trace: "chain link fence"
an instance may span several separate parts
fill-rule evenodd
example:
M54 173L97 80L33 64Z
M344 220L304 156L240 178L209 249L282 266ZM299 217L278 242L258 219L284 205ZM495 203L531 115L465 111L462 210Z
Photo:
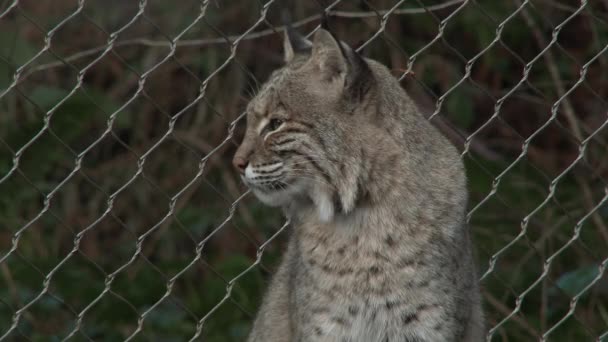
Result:
M428 118L460 148L468 172L471 197L467 219L473 232L481 273L489 341L608 341L608 186L608 0L515 0L495 1L473 0L264 1L68 0L44 1L0 1L0 341L102 340L242 341L246 336L268 280L284 246L286 224L278 212L261 206L243 187L229 162L244 129L243 109L268 74L282 63L281 9L288 8L299 32L313 33L325 11L336 34L367 56L384 61Z

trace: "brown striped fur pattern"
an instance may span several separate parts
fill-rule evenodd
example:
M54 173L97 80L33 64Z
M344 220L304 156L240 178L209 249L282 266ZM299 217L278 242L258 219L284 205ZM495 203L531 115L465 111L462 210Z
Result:
M419 112L386 67L372 60L362 58L348 46L337 41L327 30L319 29L310 43L290 33L285 44L286 66L274 73L248 106L246 134L234 158L234 164L241 170L243 180L263 203L282 208L292 223L288 247L267 292L248 339L252 342L330 341L341 342L431 342L459 341L474 342L483 340L483 316L470 236L464 221L467 195L464 167L457 151Z

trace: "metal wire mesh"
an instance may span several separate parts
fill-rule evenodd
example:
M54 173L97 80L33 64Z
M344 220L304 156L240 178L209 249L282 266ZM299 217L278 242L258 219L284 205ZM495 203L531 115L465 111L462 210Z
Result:
M605 272L608 261L606 130L608 116L606 70L608 43L608 2L537 0L494 2L467 0L437 1L420 0L303 2L290 5L278 0L243 2L185 1L178 6L167 1L61 1L44 3L13 0L0 4L0 236L0 340L40 339L135 340L139 338L220 341L243 340L278 254L288 222L258 204L239 183L228 162L242 131L244 105L266 74L281 63L280 10L288 5L298 29L311 34L325 11L338 35L363 53L387 63L427 117L461 149L469 174L471 201L467 217L478 249L488 322L487 341L561 340L608 340L608 283Z

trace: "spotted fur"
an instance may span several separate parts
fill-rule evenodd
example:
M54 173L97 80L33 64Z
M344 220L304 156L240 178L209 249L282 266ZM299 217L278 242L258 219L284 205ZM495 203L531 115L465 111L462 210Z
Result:
M288 248L267 292L248 340L254 342L304 341L383 342L482 341L483 318L471 243L464 219L467 200L466 181L463 165L455 148L419 114L412 102L386 68L373 60L365 59L321 28L316 32L313 42L301 41L295 44L286 39L286 66L275 72L248 106L246 134L234 158L235 165L242 169L243 180L263 203L282 208L293 223Z

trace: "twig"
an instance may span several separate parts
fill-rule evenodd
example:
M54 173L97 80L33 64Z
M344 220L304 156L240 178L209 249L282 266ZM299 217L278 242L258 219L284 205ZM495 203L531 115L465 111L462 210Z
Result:
M430 6L422 8L417 8L399 9L392 11L387 10L381 11L358 12L340 11L330 11L329 15L338 17L351 18L358 18L377 17L379 13L380 15L393 14L418 14L425 13L429 11L435 11L447 8L448 7L465 2L465 0L452 0L444 3ZM321 18L320 14L318 17Z
M555 8L559 10L572 13L578 10L578 8L557 2L553 0L541 0L539 1L549 6ZM584 12L580 14L582 15L589 16L594 16L597 18L599 14L597 13L588 12ZM603 0L606 5L607 10L608 8L608 0Z
M423 8L417 8L399 9L392 11L387 10L376 12L360 12L338 11L331 11L327 14L335 17L352 18L358 18L377 17L378 13L382 15L390 14L407 15L427 13L429 11L435 11L459 4L467 0L451 0L444 3ZM196 47L221 44L230 44L237 39L244 40L251 40L271 35L285 30L285 26L276 26L278 27L263 30L241 37L241 35L234 35L225 37L204 39L186 40L175 42L175 46L180 47ZM36 72L62 66L69 62L93 55L105 50L109 44L101 46L79 52L64 58L60 61L43 64L31 70L20 78L21 81ZM115 42L113 48L120 47L137 45L151 47L171 47L173 42L167 41L161 41L141 38ZM323 15L317 14L292 23L292 27L300 27L314 21L320 20Z
M593 208L596 204L594 203L593 194L590 189L587 183L580 179L580 177L576 177L576 181L578 182L581 187L583 191L583 197L588 208ZM591 218L596 225L598 229L605 241L608 246L608 228L605 223L601 216L596 211L592 214Z
M510 314L513 311L502 302L496 298L490 293L484 290L484 298L500 312L506 315ZM530 334L536 338L540 337L539 332L535 330L532 326L518 315L514 315L512 318L513 321Z
M558 70L555 57L551 51L547 50L543 55L544 60L547 65L550 75L555 85L556 91L562 102L565 115L573 132L579 143L583 141L583 136L573 105L565 94L567 93ZM548 45L546 40L527 9L523 9L522 14L526 23L531 30L537 42L541 49ZM579 176L575 176L575 180L579 184L583 191L587 209L589 210L594 207L592 193L588 183ZM608 244L608 227L604 224L603 220L596 211L592 214L592 218ZM521 0L516 1L522 6Z
M23 304L19 296L18 290L15 282L12 276L11 272L6 263L0 264L0 270L2 274L9 292L13 300L14 304L22 308Z
M547 66L550 75L559 96L564 99L562 101L564 109L564 113L572 129L575 136L579 141L579 142L583 140L583 136L577 120L574 108L568 97L563 97L566 92L563 82L559 73L556 61L553 53L550 49L543 53L543 57ZM528 8L524 8L522 14L527 25L531 30L540 48L542 49L548 45L546 40L527 9ZM520 6L523 6L521 0L517 0Z

